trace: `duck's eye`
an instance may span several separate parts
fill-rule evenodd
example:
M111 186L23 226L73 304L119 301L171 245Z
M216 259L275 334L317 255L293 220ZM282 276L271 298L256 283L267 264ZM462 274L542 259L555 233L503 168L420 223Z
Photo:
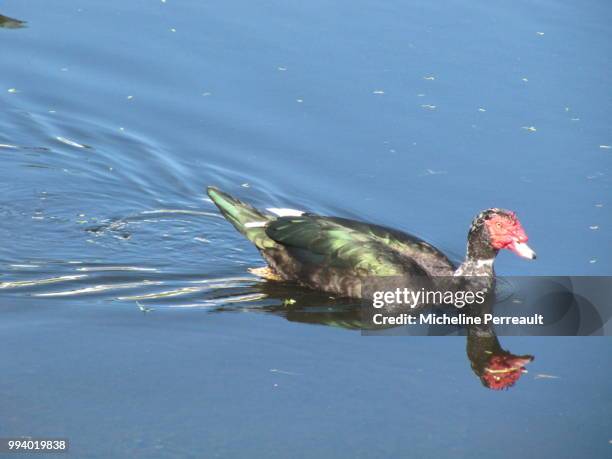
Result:
M496 222L496 226L499 230L500 228L501 230L502 226L501 222Z

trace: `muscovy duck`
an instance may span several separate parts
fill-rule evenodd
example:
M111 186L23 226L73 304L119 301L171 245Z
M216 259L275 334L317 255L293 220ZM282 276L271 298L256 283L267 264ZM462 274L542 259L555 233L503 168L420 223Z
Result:
M526 243L528 238L515 214L506 210L494 208L483 211L475 217L468 234L467 256L464 262L456 267L444 253L423 240L403 232L381 226L338 217L326 217L291 209L271 208L261 211L213 187L208 187L208 194L226 219L256 246L268 264L267 268L253 269L253 273L270 280L294 281L304 286L345 297L366 298L364 280L396 278L408 283L411 279L458 276L494 276L493 263L499 250L508 249L525 258L534 259L537 255Z

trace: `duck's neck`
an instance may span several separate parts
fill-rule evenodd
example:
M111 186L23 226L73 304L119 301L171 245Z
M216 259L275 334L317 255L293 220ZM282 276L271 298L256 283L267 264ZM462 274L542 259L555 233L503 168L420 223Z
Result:
M482 227L469 232L468 238L467 251L465 260L457 269L454 274L456 276L478 276L493 277L494 273L493 264L498 251L492 247L487 241L485 233L485 229Z
M494 262L494 258L488 259L475 259L468 258L454 271L454 276L467 276L490 277L494 277L494 270L493 266Z

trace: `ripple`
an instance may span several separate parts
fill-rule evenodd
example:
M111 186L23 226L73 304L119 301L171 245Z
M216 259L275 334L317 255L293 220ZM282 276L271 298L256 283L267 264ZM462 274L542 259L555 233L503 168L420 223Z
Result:
M148 272L158 272L157 268L151 268L132 266L98 266L96 267L83 267L77 268L77 271L90 272L120 271Z
M218 213L212 212L200 211L180 209L159 209L157 210L144 211L140 213L144 215L155 214L180 214L201 216L205 216L218 218L223 219L223 216Z
M49 278L32 280L0 282L0 289L13 288L25 287L42 285L70 281L88 277L87 275L68 275L64 276L61 276Z
M121 297L116 298L119 300L137 300L156 299L161 298L178 296L205 290L207 288L199 287L186 287L177 289L159 292L148 294L129 296Z
M73 147L78 148L83 148L87 149L91 148L90 146L78 143L74 141L61 136L57 136L54 138L60 142Z
M109 284L103 284L85 288L61 291L44 293L34 294L32 295L36 297L47 297L70 296L87 294L113 290L134 288L151 285L162 285L164 282L154 281L142 281L140 282Z
M212 309L229 304L234 304L257 301L267 298L268 294L259 293L254 294L248 294L222 298L218 299L205 300L201 302L181 304L167 305L166 307L175 309L188 308L210 308Z

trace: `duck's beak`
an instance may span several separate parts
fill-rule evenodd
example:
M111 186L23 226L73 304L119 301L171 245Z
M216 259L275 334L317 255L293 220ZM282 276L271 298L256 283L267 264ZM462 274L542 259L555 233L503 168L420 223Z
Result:
M533 360L533 356L515 356L507 361L511 367L515 370L520 369L522 369Z
M536 253L524 242L520 242L519 240L515 239L507 248L511 250L516 254L521 257L529 259L536 259Z

